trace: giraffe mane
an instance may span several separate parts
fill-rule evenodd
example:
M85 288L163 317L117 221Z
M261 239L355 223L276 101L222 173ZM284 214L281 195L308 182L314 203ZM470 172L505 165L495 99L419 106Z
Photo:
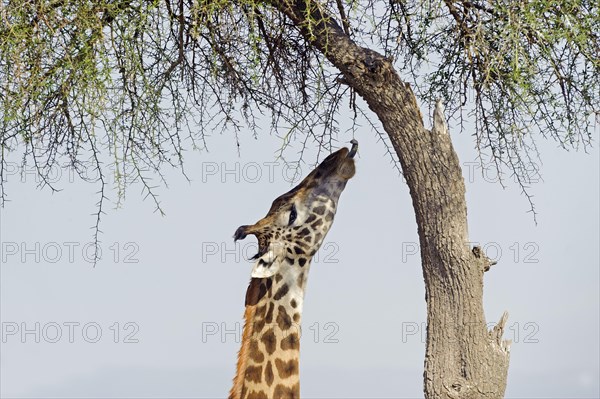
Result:
M261 298L265 295L267 290L271 287L272 281L270 278L252 278L248 287L245 300L244 325L242 337L242 344L238 354L236 373L233 380L233 386L230 391L229 399L237 399L241 398L244 381L244 375L246 368L250 343L250 339L254 333L254 320L257 304Z
M240 399L242 395L242 390L244 382L244 373L245 373L248 356L250 342L250 338L254 332L253 320L256 310L256 305L246 305L244 316L244 325L242 339L242 344L238 354L238 357L236 370L236 374L233 380L233 385L229 394L229 399Z

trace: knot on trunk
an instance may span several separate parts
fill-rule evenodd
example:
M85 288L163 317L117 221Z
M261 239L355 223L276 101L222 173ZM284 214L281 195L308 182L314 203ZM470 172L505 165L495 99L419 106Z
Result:
M450 388L448 393L452 396L456 397L458 398L471 388L466 379L460 378L462 379L458 379L451 384L449 388Z
M444 384L444 391L442 397L456 399L474 399L480 397L476 388L470 381L463 377L459 376L455 376L455 377L448 380Z
M349 61L346 66L346 70L352 79L367 79L377 86L382 86L390 81L390 76L394 75L393 60L392 58L388 58L377 52L367 48L361 48L362 53L358 58L347 60ZM349 79L345 78L342 83L346 83Z
M364 61L364 65L369 73L374 74L380 73L384 68L386 59L377 54L377 56L371 53L367 53Z
M495 261L490 260L479 246L475 246L472 250L473 255L482 263L482 267L484 272L486 272L494 265L498 263Z

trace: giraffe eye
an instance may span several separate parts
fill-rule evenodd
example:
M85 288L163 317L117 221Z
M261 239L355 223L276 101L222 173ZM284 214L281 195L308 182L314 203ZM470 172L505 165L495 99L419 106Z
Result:
M292 205L292 207L290 213L289 219L288 226L290 226L293 224L297 217L297 212L295 206L296 205Z

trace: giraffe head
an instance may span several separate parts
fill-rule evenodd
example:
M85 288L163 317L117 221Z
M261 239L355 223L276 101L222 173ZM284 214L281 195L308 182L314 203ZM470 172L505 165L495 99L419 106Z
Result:
M235 240L242 239L251 234L258 238L259 250L254 258L256 262L252 271L252 278L262 278L271 277L288 267L295 265L304 266L318 250L331 226L336 212L338 200L348 181L355 173L354 157L358 144L356 140L352 140L352 149L343 148L331 154L293 189L274 200L266 216L253 225L245 225L238 228L234 235Z
M230 392L231 399L265 398L299 398L299 360L300 326L306 278L312 258L321 245L332 224L340 195L349 179L353 177L355 172L354 158L358 144L354 139L352 149L343 148L329 156L296 187L274 200L267 215L256 223L239 227L234 236L235 240L242 239L251 234L257 236L259 247L246 295L245 325L234 384Z

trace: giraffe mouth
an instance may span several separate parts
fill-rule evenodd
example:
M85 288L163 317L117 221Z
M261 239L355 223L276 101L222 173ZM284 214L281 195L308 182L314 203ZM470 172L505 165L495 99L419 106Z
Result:
M238 228L234 234L233 239L234 237L234 242L245 239L249 233L256 236L258 240L258 253L251 257L250 260L255 260L259 258L265 254L268 250L269 244L263 237L263 236L256 232L251 230L252 226L244 225Z
M244 239L247 235L246 229L250 226L247 225L243 225L238 228L234 234L233 239L234 237L234 242Z

